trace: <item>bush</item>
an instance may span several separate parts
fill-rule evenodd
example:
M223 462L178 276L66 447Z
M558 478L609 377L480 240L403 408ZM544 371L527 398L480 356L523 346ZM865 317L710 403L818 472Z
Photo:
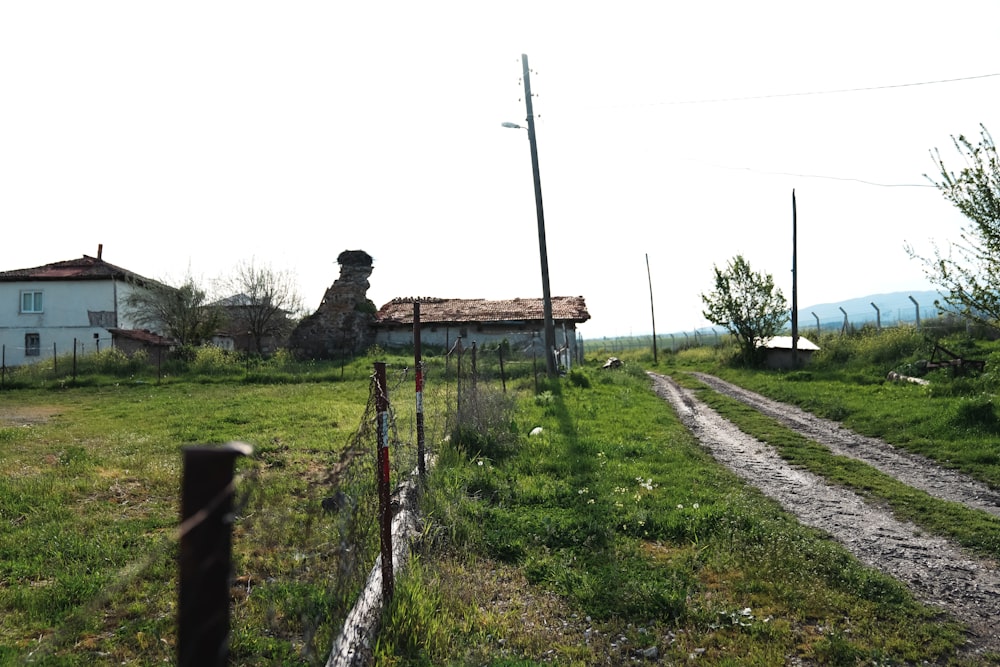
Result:
M574 386L581 388L587 389L591 387L591 381L589 375L580 369L572 369L568 375L568 381Z
M518 435L514 416L516 404L514 399L492 386L479 384L462 390L460 406L448 419L453 425L450 434L451 443L471 457L483 457L496 460L506 455L517 441Z
M196 372L201 374L210 375L220 374L239 369L238 364L225 350L213 345L206 345L196 349L194 353L194 358L191 364L191 369Z
M952 424L958 428L983 431L995 433L1000 431L1000 419L998 419L992 398L983 396L960 400L955 409L955 413L951 419Z

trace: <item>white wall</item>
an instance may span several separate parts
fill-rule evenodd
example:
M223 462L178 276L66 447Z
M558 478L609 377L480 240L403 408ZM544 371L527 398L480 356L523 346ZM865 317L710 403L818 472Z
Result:
M102 280L0 282L0 342L4 355L3 364L12 366L52 359L54 351L59 356L72 354L75 339L77 354L88 354L111 347L111 337L106 327L91 326L88 311L106 311L115 313L111 326L128 329L137 328L124 307L125 299L134 287L122 281ZM25 291L42 291L42 313L21 313L21 294ZM40 340L40 355L28 357L25 352L25 334L38 333Z
M425 346L437 346L449 349L455 344L457 338L461 333L463 348L469 350L474 342L479 346L493 346L507 339L513 351L530 355L533 346L536 353L540 355L544 347L544 335L542 331L528 331L520 330L488 332L477 331L475 326L464 327L422 326L421 331L421 344ZM410 346L414 343L412 328L402 328L395 330L379 329L376 334L376 343L386 348L396 348ZM574 327L566 327L565 336L568 340L572 355L576 355L576 332ZM558 347L565 345L564 332L560 324L556 331L555 342Z

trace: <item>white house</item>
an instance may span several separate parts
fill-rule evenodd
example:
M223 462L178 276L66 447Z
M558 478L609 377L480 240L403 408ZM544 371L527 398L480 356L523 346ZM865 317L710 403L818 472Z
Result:
M125 304L129 293L153 281L104 261L100 245L96 258L85 255L79 259L58 262L38 267L0 272L0 346L3 366L17 366L71 353L86 354L112 347L114 334L119 337L139 328L129 317Z

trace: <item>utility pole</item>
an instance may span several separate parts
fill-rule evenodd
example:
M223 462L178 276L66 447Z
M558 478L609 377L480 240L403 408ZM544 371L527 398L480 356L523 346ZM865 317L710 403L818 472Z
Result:
M647 270L647 275L649 283L650 299L652 324L653 344L652 348L654 357L654 364L658 364L655 320L655 312L653 304L653 295L652 290L651 275L649 266L648 253L645 255Z
M799 365L798 353L797 290L797 213L795 191L793 187L792 196L792 214L793 227L792 240L793 244L792 265L792 304L791 317L792 339L792 360L793 368L797 369Z
M549 280L546 239L539 168L530 83L530 76L527 54L522 54L523 75L527 118L526 117L532 164L537 220L543 294L544 336L546 369L549 379L557 376L554 356L555 344L555 336Z

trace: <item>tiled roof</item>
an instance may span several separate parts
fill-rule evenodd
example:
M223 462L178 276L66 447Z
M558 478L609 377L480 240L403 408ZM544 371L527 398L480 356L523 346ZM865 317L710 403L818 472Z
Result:
M114 335L138 341L148 345L161 346L172 346L176 342L172 340L146 330L128 329L112 328L108 330Z
M113 278L135 280L141 282L154 282L130 271L106 262L102 259L85 255L79 259L57 262L33 268L21 269L0 272L0 282L9 282L29 280L105 280Z
M540 321L544 319L543 300L539 298L519 298L504 300L466 299L452 299L417 297L413 298L397 298L382 306L376 314L378 323L395 324L413 324L413 301L420 301L420 319L422 324L456 324L460 323ZM581 323L591 319L583 297L551 297L553 320Z

